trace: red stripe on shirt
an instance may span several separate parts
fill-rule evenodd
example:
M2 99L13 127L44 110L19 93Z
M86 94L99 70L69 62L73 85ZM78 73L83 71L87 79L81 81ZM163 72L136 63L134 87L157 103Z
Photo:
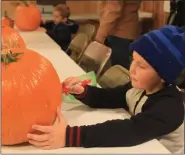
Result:
M70 130L69 145L71 148L73 144L73 126Z
M77 130L77 135L76 144L78 148L80 145L80 127L78 127Z

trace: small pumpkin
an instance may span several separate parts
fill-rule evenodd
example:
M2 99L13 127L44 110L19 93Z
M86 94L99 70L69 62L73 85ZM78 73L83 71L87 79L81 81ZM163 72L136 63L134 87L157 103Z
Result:
M15 15L15 23L18 29L22 30L23 31L33 31L37 29L40 25L41 21L41 15L40 10L35 6L37 5L30 4L25 1L23 1L24 3L24 5L20 5L16 8Z
M4 14L4 16L1 21L2 23L1 22L2 26L9 26L13 28L14 26L14 22L8 15L7 11L5 11Z
M26 46L24 41L18 32L18 31L8 26L4 26L0 27L2 28L1 32L2 38L2 49L9 48L25 48Z
M49 60L35 52L28 49L12 49L3 54L1 58L2 74L2 145L11 145L23 143L28 141L27 136L28 133L32 133L36 132L32 130L32 125L35 124L48 125L52 125L55 120L56 116L56 110L58 106L61 106L62 98L62 91L60 81L58 76L54 68Z

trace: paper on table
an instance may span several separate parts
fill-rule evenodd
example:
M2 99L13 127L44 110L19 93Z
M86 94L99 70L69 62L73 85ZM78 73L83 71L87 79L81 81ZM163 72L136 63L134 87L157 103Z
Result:
M90 71L92 72L89 72L85 74L78 77L79 79L83 81L84 80L91 80L91 83L89 85L93 86L97 86L96 75L94 71ZM73 95L67 95L63 94L62 99L63 97L63 102L68 103L82 103L80 101L76 99Z

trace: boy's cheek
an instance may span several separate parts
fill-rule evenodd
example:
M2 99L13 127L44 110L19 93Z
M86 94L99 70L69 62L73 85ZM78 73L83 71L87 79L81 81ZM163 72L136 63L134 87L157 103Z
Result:
M137 89L146 89L147 87L147 81L143 80L145 81L141 80L136 79L138 80L132 79L131 82L133 87Z
M140 89L140 85L138 81L132 79L131 82L132 86L137 89Z

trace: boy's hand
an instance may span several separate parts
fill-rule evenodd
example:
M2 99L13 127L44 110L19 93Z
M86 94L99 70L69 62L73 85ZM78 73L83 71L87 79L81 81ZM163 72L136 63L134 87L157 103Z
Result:
M63 83L64 86L69 89L69 93L72 94L82 94L84 91L84 87L80 85L79 85L82 81L79 79L75 77L69 77L71 78L67 78Z
M43 134L42 135L34 134L28 134L27 136L29 140L29 143L39 148L44 149L55 149L63 147L65 147L66 133L67 124L61 113L60 108L58 108L57 111L57 118L53 126L47 126L35 125L34 124L33 129L43 132Z

